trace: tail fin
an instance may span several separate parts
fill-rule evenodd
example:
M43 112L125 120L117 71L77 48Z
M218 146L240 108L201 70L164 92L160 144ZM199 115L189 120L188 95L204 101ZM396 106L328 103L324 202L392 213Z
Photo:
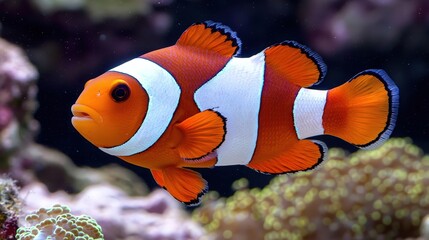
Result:
M360 73L344 84L340 86L328 91L326 104L323 119L323 126L326 134L333 135L359 147L365 149L376 148L389 138L395 126L399 105L399 90L395 84L390 78L384 70L367 70Z

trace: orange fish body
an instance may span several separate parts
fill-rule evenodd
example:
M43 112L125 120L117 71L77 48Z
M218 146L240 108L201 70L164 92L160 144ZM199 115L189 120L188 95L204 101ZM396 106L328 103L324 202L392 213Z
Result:
M72 108L73 115L72 124L85 138L103 151L136 165L150 169L156 182L178 200L189 205L198 204L202 195L207 191L207 184L200 174L188 168L210 167L242 164L260 172L271 174L289 173L313 169L323 161L326 154L326 145L309 137L326 134L333 135L362 148L371 148L379 146L389 137L394 127L399 105L399 89L383 70L367 70L360 73L344 84L331 90L316 90L307 88L322 81L326 72L326 67L319 56L306 47L293 41L287 41L272 46L249 58L236 57L240 50L241 42L232 30L221 24L209 21L193 25L184 32L175 45L145 54L114 68L100 76L87 82L84 90Z

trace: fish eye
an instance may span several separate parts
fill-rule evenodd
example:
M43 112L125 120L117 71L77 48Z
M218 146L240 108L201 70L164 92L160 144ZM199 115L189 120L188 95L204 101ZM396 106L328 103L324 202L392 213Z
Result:
M128 85L121 83L123 84L118 84L118 85L114 87L111 93L111 95L115 102L121 102L125 101L129 98L130 94L130 89L128 86Z

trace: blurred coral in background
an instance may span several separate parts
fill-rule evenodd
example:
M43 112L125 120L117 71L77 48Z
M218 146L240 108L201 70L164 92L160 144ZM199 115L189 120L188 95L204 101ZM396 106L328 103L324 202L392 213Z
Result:
M32 141L38 129L38 123L33 119L33 115L37 107L36 95L37 91L36 80L38 73L34 66L29 62L27 57L23 51L5 40L0 38L0 171L8 166L7 157L21 149Z
M421 233L420 227L424 216L429 214L429 164L429 156L424 156L421 150L406 139L392 139L378 149L369 151L361 150L348 156L342 149L331 149L326 163L313 172L279 176L273 179L271 183L262 189L249 189L244 186L230 198L217 200L207 200L203 206L194 212L194 219L202 223L215 239L294 239L298 240L305 239L404 239L408 237L418 237ZM422 232L428 230L423 224Z
M130 0L124 1L119 2L115 0L94 0L90 1L80 0L31 0L32 4L36 6L42 13L47 14L53 14L53 13L65 10L73 11L74 10L84 9L86 13L90 16L92 20L97 21L101 21L107 18L128 18L134 15L144 15L148 14L151 10L151 5L149 1L134 0Z
M427 26L429 23L429 3L425 0L412 0L408 1L396 0L305 0L301 6L300 18L305 32L313 47L323 55L331 55L351 48L355 48L359 46L364 46L381 51L389 51L412 31L415 34L422 34L421 38L427 40ZM406 39L407 43L413 44L416 39Z

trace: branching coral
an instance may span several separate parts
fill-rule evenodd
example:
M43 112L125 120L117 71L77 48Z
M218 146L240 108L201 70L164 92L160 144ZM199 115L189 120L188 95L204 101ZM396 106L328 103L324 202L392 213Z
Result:
M19 240L33 240L46 239L59 240L74 239L83 240L104 239L100 226L91 217L83 215L81 216L75 216L70 213L70 209L68 207L60 205L55 205L51 208L42 208L26 217L26 221L32 226L28 227L20 227L17 232L16 238Z
M218 239L264 239L392 239L419 236L419 227L424 216L429 213L429 189L424 186L429 186L429 157L423 155L421 150L405 139L393 139L378 149L370 151L359 151L347 157L343 150L335 149L330 150L328 162L315 171L293 175L278 176L264 189L244 189L237 192L229 199L209 202L194 212L194 218L200 222Z

